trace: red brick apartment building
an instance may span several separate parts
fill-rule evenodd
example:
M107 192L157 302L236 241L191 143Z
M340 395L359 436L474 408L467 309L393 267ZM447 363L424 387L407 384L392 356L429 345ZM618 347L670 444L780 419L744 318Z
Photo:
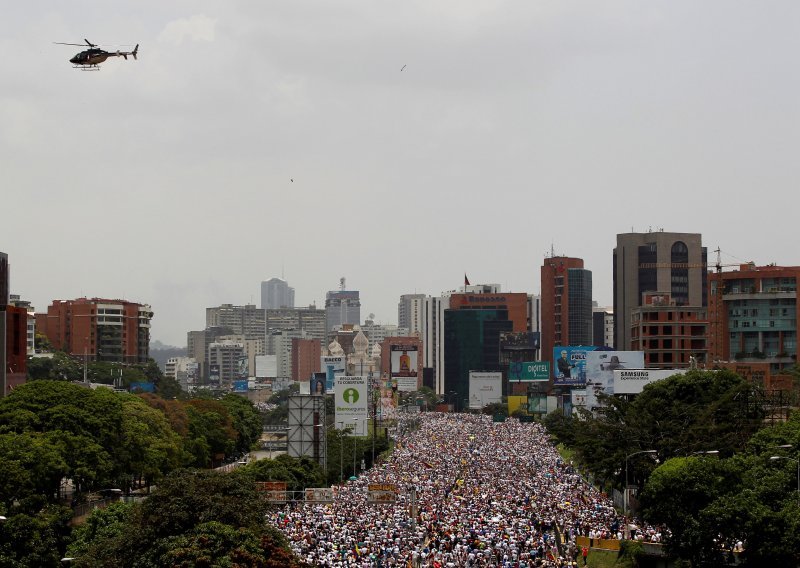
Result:
M43 332L56 349L62 350L74 356L85 356L91 360L130 363L142 363L147 361L149 357L150 325L153 313L149 305L141 304L118 299L80 298L75 300L56 300L48 307L46 319L37 314L37 328Z

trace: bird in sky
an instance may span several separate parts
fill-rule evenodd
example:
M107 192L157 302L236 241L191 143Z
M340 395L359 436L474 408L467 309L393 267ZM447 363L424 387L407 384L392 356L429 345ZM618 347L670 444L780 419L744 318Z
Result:
M401 67L401 73L406 67L406 65L403 65L402 69Z
M290 182L294 183L292 182L294 181L293 178L290 178Z

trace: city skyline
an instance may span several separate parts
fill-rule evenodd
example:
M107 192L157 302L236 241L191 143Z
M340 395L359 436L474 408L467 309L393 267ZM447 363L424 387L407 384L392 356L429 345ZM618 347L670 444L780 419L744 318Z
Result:
M9 5L2 20L4 93L0 113L0 164L4 179L0 250L9 254L11 289L42 311L55 299L106 297L146 303L153 307L152 339L181 346L188 330L202 329L206 306L259 304L259 283L280 273L296 288L296 306L324 305L325 294L346 276L349 289L361 291L362 317L373 312L379 322L396 323L399 296L416 292L434 295L459 287L466 272L472 282L498 282L505 291L538 294L540 266L547 253L582 258L593 275L594 300L612 305L612 253L618 233L656 231L701 233L709 253L720 246L724 263L799 265L791 223L776 221L776 208L792 212L800 201L794 187L800 168L792 153L800 138L795 24L800 5L786 0L760 6L742 2L542 2L416 2L378 5L362 0L336 6L320 1L220 5L200 0L180 4L149 2L115 6L112 12L95 0L68 6L50 1ZM81 42L84 37L106 48L139 43L138 60L112 58L91 74L73 68L68 60L78 49L51 42Z

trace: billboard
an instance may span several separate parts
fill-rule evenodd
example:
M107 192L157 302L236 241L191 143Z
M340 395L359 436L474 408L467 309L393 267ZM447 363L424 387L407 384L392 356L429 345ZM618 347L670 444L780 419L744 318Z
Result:
M501 351L534 351L540 348L540 332L501 332L499 345Z
M532 362L513 362L509 364L508 379L511 381L529 382L534 381L548 381L550 377L550 364L546 361L534 361Z
M326 388L327 378L327 373L316 373L311 377L310 382L309 390L311 395L325 395L327 392Z
M381 484L368 484L368 503L392 503L396 502L397 496L397 486L394 484L388 484L385 483Z
M397 417L398 395L389 382L388 384L382 384L379 391L380 395L379 404L379 419L383 421L396 419Z
M233 382L233 392L242 393L246 393L248 390L248 383L247 378L243 380L238 380Z
M548 397L544 395L529 395L528 398L528 412L531 414L546 414L548 406L547 401Z
M337 377L334 391L335 423L339 430L350 428L356 436L365 436L367 431L368 407L368 389L367 376L342 376Z
M306 488L304 491L304 497L306 502L321 503L332 503L334 500L334 488Z
M469 399L468 408L473 409L481 409L487 405L501 402L502 398L502 373L498 372L489 372L469 371Z
M136 383L131 383L129 388L130 392L134 392L155 393L155 386L153 382L134 382Z
M616 394L636 394L641 393L644 386L653 382L664 379L671 376L685 373L685 370L653 369L625 369L625 370L613 370L613 392Z
M210 364L209 367L209 383L213 386L219 386L220 382L220 366L217 364Z
M255 482L257 492L268 502L277 503L282 503L287 501L287 483L283 481L267 481L263 482Z
M397 385L398 391L409 392L415 392L418 388L418 347L415 345L390 345L390 376L397 381Z
M556 346L553 350L553 377L555 386L580 386L584 385L586 381L585 366L587 354L595 350L596 346Z
M600 389L607 394L614 394L614 371L618 369L644 369L644 353L640 351L596 351L587 354L585 367L586 377L586 384L593 386L595 392Z
M509 395L507 398L508 413L511 415L518 410L527 411L527 405L528 397L524 395Z
M325 390L328 394L334 392L336 380L337 376L345 374L346 364L346 360L345 356L321 356L320 369L326 376L326 381Z
M237 377L240 379L248 379L248 359L247 355L243 355L238 358L237 363Z
M573 408L578 407L586 407L586 389L572 389L570 395L571 393L571 404Z

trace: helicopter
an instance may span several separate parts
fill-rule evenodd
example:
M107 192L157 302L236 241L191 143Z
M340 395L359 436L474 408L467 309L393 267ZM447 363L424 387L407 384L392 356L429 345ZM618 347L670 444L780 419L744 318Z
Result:
M97 45L90 42L84 38L85 43L89 46L89 49L82 51L69 60L75 67L85 70L99 70L99 64L105 61L110 57L123 57L127 60L129 54L137 60L138 47L138 43L131 52L125 52L121 51L111 52L101 49ZM83 44L73 43L53 42L60 45L70 45L83 47Z

